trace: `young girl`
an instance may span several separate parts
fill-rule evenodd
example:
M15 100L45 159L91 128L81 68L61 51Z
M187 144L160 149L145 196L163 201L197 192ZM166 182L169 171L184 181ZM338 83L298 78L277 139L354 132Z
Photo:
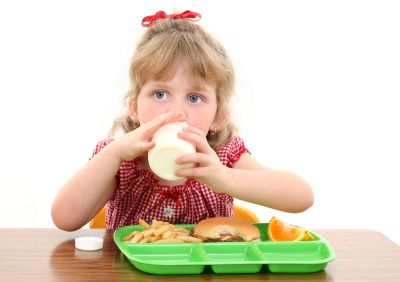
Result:
M142 25L149 26L138 44L130 66L131 87L125 98L126 110L122 116L116 120L111 131L112 137L119 128L125 133L122 137L100 141L95 148L92 158L62 187L55 199L52 208L52 219L59 228L70 231L79 229L92 219L103 206L107 204L106 224L109 229L137 223L140 218L147 220L155 219L175 223L196 223L205 218L220 216L232 216L233 198L239 199L286 212L302 212L313 204L313 192L309 185L300 177L290 172L266 168L253 159L241 138L235 134L235 126L232 121L229 104L233 94L234 74L231 62L223 46L194 22L193 17L200 18L199 14L187 11L179 15L167 15L161 12L143 19ZM196 153L184 155L176 160L177 164L196 163L195 167L177 170L175 175L186 177L181 181L168 181L160 179L150 170L147 158L147 151L156 145L151 138L162 125L178 121L186 121L188 125L177 136L195 145Z

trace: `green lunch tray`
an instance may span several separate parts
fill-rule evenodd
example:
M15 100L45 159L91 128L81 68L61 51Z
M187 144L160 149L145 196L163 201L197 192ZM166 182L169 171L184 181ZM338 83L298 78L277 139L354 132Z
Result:
M261 231L261 242L218 242L196 243L133 243L121 242L123 238L135 230L144 230L142 225L124 226L114 231L114 241L121 251L136 268L144 272L155 274L199 274L203 272L206 266L210 266L211 270L216 273L256 273L260 272L287 273L307 273L320 271L324 269L328 263L335 259L335 252L328 242L317 234L311 232L315 239L314 241L273 242L268 239L267 230L268 223L253 224ZM175 224L190 230L196 225L181 224Z

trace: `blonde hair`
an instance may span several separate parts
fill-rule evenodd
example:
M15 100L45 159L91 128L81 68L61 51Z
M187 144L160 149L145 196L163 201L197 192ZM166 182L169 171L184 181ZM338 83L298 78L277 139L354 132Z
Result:
M216 84L217 106L216 116L224 119L221 127L215 132L209 132L207 139L211 147L215 149L230 139L236 131L236 127L232 119L230 105L234 92L234 70L230 58L222 45L198 25L187 20L173 19L163 19L158 21L147 29L137 44L135 52L131 61L129 72L130 76L130 88L124 97L124 111L121 116L116 119L108 136L113 137L119 128L126 134L139 126L130 117L129 108L129 102L137 97L144 84L151 79L170 79L174 74L178 64L185 64L195 82L200 83L204 81Z

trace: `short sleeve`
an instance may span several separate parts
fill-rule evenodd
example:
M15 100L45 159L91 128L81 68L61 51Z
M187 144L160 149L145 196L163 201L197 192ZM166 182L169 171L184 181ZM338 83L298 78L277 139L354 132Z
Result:
M233 138L226 142L223 146L218 149L217 154L220 160L225 166L230 167L237 161L238 161L243 153L250 153L248 149L246 147L243 140L238 136L234 136Z
M105 139L101 141L97 143L97 144L94 150L93 151L91 158L92 158L106 146L113 141L111 140L113 139Z
M115 176L117 177L118 185L118 189L124 189L128 187L135 176L138 176L135 174L137 171L137 166L135 160L131 160L133 161L124 161L119 168ZM91 158L92 158L104 148L114 140L112 139L105 139L99 142L98 142L94 150L93 151Z

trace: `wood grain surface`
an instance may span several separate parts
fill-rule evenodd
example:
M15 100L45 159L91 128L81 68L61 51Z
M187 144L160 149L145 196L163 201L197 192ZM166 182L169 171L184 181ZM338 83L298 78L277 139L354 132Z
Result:
M198 275L166 275L166 276L147 274L136 269L121 253L113 241L113 230L95 229L84 229L74 232L66 232L55 229L0 229L0 281L355 281L400 281L400 247L379 232L368 230L313 230L331 243L336 253L336 259L328 264L324 271L306 274L273 274L262 268L262 272L254 274L214 274L210 269L206 269L205 273ZM74 238L81 236L96 236L104 238L104 248L99 251L81 251L74 248Z

